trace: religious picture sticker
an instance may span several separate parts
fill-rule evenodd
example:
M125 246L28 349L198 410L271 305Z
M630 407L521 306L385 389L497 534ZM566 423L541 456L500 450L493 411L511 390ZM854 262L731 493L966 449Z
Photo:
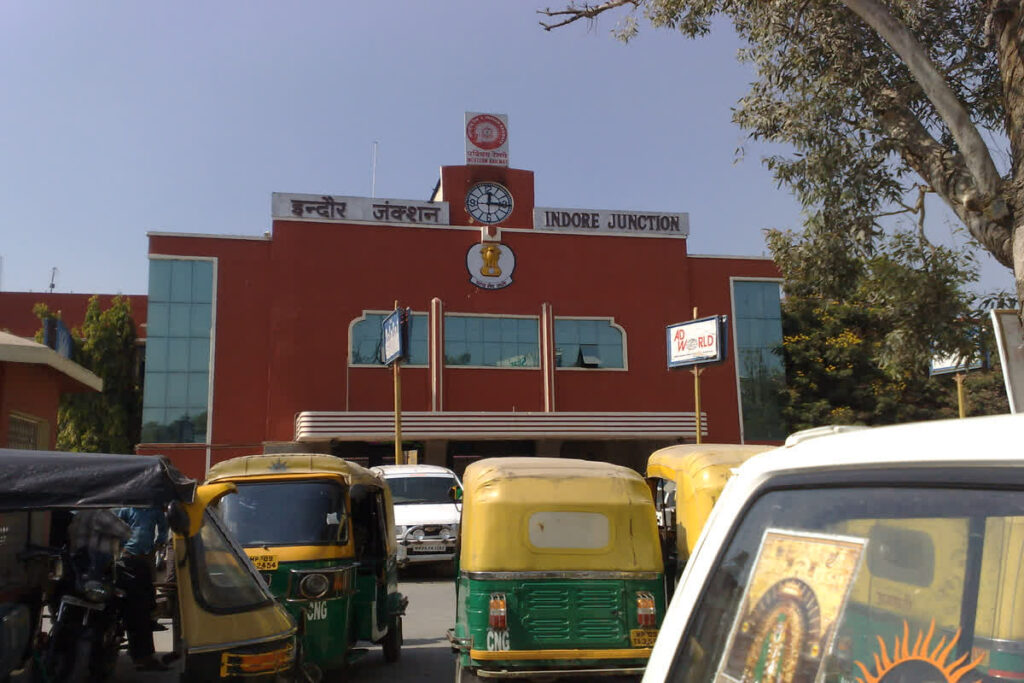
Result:
M860 564L866 539L843 536L813 534L768 528L764 535L758 555L727 644L716 679L720 683L813 683L818 675L824 654L828 652Z

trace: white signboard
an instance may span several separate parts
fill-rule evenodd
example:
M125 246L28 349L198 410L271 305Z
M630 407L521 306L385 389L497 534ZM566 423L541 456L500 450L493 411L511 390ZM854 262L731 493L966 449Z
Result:
M591 234L602 234L686 238L689 232L688 213L664 213L586 209L575 209L534 207L534 230Z
M1017 312L1013 310L993 310L991 313L1010 409L1012 413L1024 412L1024 333Z
M515 255L509 247L496 242L483 242L472 245L466 254L466 263L471 282L478 287L485 289L500 289L506 287L512 283L512 275L515 268Z
M357 221L441 225L449 225L449 206L447 202L427 202L411 200L300 194L272 193L272 214L275 219L306 219L322 221Z
M966 361L956 354L950 355L936 355L931 358L929 371L931 375L945 374L980 369L983 367L983 363L978 359L973 359Z
M467 165L490 165L507 167L509 163L508 144L508 115L466 112L465 116L466 160Z
M667 351L668 367L674 367L722 361L725 357L726 337L725 315L710 317L667 326Z

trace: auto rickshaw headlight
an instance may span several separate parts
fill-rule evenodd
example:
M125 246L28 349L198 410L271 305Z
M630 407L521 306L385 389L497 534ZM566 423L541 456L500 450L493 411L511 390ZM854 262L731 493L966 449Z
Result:
M457 527L453 525L447 525L442 527L441 536L446 540L453 539L457 537Z
M330 587L330 583L325 575L316 573L317 574L309 574L302 578L299 585L300 592L306 599L315 599L325 596Z
M424 538L424 532L422 528L419 528L414 531L412 535L415 540L420 541Z

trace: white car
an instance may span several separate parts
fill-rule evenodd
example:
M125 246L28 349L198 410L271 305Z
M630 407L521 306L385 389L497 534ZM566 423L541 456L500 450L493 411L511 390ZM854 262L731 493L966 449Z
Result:
M443 467L432 465L387 465L371 468L384 477L391 490L394 504L396 537L398 542L398 566L405 566L411 563L421 563L453 560L459 530L460 508L450 496L451 487L461 488L461 483L453 471Z
M738 468L715 505L683 573L656 640L643 681L703 683L843 681L869 683L916 681L959 683L1024 679L1024 414L1018 414L868 428L820 436L821 430L794 434L784 446L755 456Z

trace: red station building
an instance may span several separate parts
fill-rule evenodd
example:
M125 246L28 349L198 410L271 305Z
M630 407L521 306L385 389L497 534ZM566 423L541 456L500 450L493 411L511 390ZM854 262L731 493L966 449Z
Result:
M782 379L781 361L773 350L781 341L778 270L768 258L689 255L687 251L688 217L685 213L536 207L534 172L507 167L507 130L503 116L467 115L467 166L445 166L429 201L304 194L273 194L271 231L255 236L151 233L142 453L167 453L185 473L201 478L210 464L242 454L295 450L331 453L374 465L394 458L394 388L392 370L381 364L381 322L397 305L410 308L410 355L400 368L403 445L421 461L461 469L473 458L501 454L585 457L641 467L652 448L696 439L694 374L666 367L667 326L700 316L727 315L726 361L703 367L701 378L702 437L705 442L772 442L780 439L775 393Z

